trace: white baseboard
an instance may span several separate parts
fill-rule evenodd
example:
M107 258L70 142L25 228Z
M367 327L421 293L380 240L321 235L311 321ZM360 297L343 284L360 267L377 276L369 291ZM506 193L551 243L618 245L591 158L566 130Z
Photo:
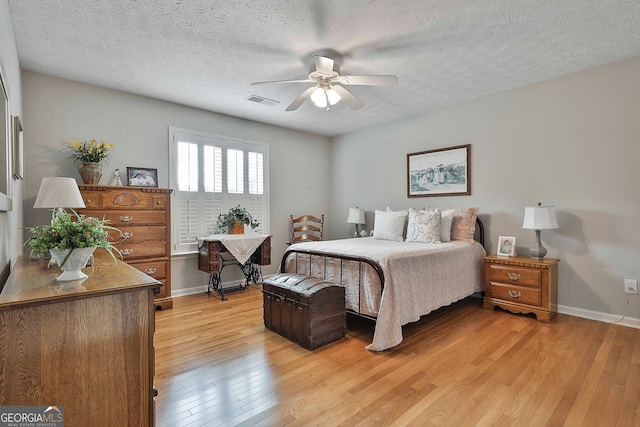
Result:
M626 316L621 320L622 316L583 309L568 306L558 305L558 313L565 314L577 317L609 323L615 323L624 326L640 329L640 319Z

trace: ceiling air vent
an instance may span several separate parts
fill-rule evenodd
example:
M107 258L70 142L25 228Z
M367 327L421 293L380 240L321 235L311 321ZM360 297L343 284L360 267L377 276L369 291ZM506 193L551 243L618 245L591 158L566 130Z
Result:
M281 102L255 95L252 95L246 99L250 101L261 104L272 107L280 103Z

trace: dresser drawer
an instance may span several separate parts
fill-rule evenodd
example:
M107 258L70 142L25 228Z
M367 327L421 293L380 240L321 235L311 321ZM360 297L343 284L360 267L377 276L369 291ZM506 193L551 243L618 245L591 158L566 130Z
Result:
M166 241L148 241L140 243L133 243L126 241L123 242L114 243L114 246L121 251L124 261L127 262L133 259L149 257L158 257L169 256L166 252Z
M541 305L541 290L532 288L491 282L489 286L488 293L490 297L512 302L518 302L523 304L539 306Z
M495 265L491 264L489 267L489 279L490 281L514 284L539 288L541 285L541 271L538 269L533 269L521 267L502 265Z
M166 210L168 203L168 196L160 193L151 193L130 189L125 190L119 189L110 190L103 191L83 191L83 199L87 209L122 209L128 211L138 209L149 209Z
M167 260L160 260L156 261L140 262L133 261L129 263L132 266L142 272L158 280L165 279L167 276Z
M115 230L109 230L109 235L111 238L113 243L137 243L151 241L165 242L167 234L167 227L163 226L124 226L119 227L119 231Z
M86 215L100 218L104 218L110 221L108 225L118 228L124 225L165 225L167 221L166 213L161 211L154 211L146 210L123 212L93 209L83 209L82 212Z

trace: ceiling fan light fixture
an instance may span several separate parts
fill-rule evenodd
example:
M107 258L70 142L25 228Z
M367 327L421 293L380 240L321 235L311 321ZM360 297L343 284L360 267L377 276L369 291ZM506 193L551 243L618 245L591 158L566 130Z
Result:
M317 87L311 95L311 99L317 107L322 108L328 107L327 106L327 96L324 89L320 87Z
M341 101L353 110L358 110L364 107L364 103L346 89L343 85L376 86L398 86L398 78L393 75L342 75L339 68L331 57L314 56L315 67L308 75L307 79L253 82L252 85L276 83L315 83L315 86L307 87L284 111L294 111L309 99L318 107L327 109Z

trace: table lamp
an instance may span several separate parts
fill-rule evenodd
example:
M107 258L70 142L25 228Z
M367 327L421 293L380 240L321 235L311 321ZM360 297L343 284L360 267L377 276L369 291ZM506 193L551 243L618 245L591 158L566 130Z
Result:
M65 208L86 208L76 181L74 178L62 177L43 177L33 208L53 208L59 211Z
M360 237L359 230L359 224L365 224L365 213L364 209L360 209L357 207L355 208L350 208L347 220L347 223L355 224L355 232L353 237Z
M533 260L543 260L548 251L541 245L540 234L541 230L558 228L558 226L555 214L554 206L543 206L539 202L537 206L526 206L524 216L523 229L533 229L536 233L536 240L534 244L529 250Z
M61 212L65 208L86 208L76 181L74 178L64 177L43 177L33 208L50 208L54 209L51 220L52 224L56 215ZM32 252L31 259L39 259L40 255ZM44 258L50 258L50 252L44 254Z

